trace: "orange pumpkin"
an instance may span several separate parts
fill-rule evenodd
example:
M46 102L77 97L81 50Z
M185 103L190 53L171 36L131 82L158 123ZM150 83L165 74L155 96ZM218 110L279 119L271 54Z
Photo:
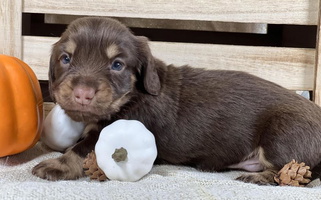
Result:
M32 70L27 64L16 58L4 55L0 55L0 157L16 154L33 147L38 140L39 140L43 121L43 101L40 86L36 76Z

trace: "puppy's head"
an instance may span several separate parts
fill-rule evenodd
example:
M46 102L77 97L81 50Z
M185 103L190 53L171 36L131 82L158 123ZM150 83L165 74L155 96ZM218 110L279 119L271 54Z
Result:
M134 36L127 28L115 20L103 18L81 18L71 23L62 35L60 40L53 46L50 62L49 77L49 89L54 100L64 108L69 116L75 120L80 121L97 121L101 119L107 119L119 110L122 105L126 104L137 89L137 85L144 85L141 91L154 95L158 95L160 88L160 83L158 75L154 65L154 60L149 49L146 38ZM142 82L141 84L137 84L137 82Z

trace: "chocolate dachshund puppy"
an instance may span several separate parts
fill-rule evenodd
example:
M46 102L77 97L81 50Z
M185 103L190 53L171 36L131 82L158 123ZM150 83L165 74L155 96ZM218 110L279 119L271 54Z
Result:
M85 156L93 150L102 128L118 119L133 119L141 121L155 136L158 152L157 163L163 163L192 166L202 171L220 171L228 169L241 169L251 172L236 179L246 182L260 184L273 184L273 177L282 166L294 159L313 167L321 161L321 109L314 103L276 84L243 72L223 70L208 70L186 66L177 67L165 64L152 55L146 38L133 35L130 30L116 20L104 18L80 18L71 23L58 42L54 44L50 61L49 78L49 88L54 101L58 103L72 119L87 124L81 139L58 158L43 161L33 168L33 174L41 178L50 180L75 179L84 176L82 165Z

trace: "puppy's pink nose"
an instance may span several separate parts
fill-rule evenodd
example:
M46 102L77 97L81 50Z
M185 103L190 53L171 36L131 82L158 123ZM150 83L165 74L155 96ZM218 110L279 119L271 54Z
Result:
M74 98L77 103L84 105L89 105L94 97L96 92L94 88L90 87L82 86L76 86L73 90Z

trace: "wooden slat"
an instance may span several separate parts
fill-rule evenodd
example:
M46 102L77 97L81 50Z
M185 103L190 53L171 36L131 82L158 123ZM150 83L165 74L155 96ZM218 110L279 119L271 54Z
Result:
M22 47L22 60L28 64L33 69L36 74L37 78L40 80L48 80L48 70L49 62L51 47L57 40L58 42L58 38L43 37L27 36L23 36L22 39L23 42Z
M320 12L319 15L317 33L317 37L316 50L316 54L315 59L316 57L315 66L315 70L314 95L314 102L319 105L321 106L321 14ZM321 3L319 9L321 13L321 5Z
M305 24L316 25L317 21L319 0L284 0L280 1L272 0L263 0L259 1L247 0L238 1L232 0L217 0L213 1L199 0L178 0L174 1L160 0L156 1L152 0L135 0L137 1L127 0L118 1L112 0L97 0L93 1L73 0L68 1L64 0L47 1L41 0L24 0L23 12L56 14L77 15L109 16L120 17L162 19L189 20L200 20L211 21L234 22L257 23L284 24Z
M222 22L205 21L185 20L175 20L153 19L131 18L115 18L119 21L128 27L142 28L165 29L188 30L207 31L230 32L246 33L265 34L267 33L267 24L257 23L244 23ZM45 23L64 24L70 24L74 20L78 18L84 17L86 16L65 15L45 14Z
M54 103L50 102L44 102L44 106L43 104L44 110L44 115L47 116L48 114L52 109L55 105Z
M5 54L21 58L21 37L22 27L21 29L22 24L21 20L22 12L22 0L1 0L0 3L0 54Z
M194 67L201 67L209 69L220 69L244 71L279 84L291 90L312 90L313 86L314 73L315 49L286 48L270 47L237 46L225 45L215 45L172 43L152 42L151 47L154 56L160 58L168 63L173 63L177 65L181 65L188 64Z
M218 69L239 70L247 72L277 83L292 90L313 90L315 51L314 49L285 48L269 47L236 46L226 45L201 44L181 43L155 42L149 42L154 55L169 64L181 65L188 64L194 67L200 67L210 69ZM24 43L23 50L23 60L29 64L34 70L40 80L46 80L47 76L51 45L56 42L59 38L34 37L30 36L23 36Z

